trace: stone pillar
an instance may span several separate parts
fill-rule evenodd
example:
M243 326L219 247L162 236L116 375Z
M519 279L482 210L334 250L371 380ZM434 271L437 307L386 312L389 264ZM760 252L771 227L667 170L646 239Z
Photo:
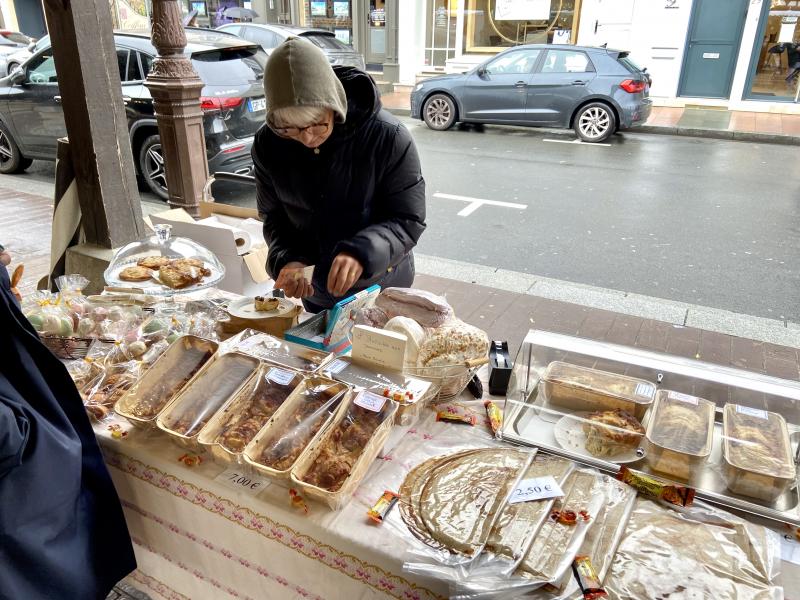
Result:
M200 106L200 96L203 83L195 71L188 57L183 54L187 42L181 19L181 11L178 0L153 0L151 41L159 52L145 83L153 98L159 132L169 194L169 203L172 208L182 208L194 216L199 214L199 203L208 172L202 113Z

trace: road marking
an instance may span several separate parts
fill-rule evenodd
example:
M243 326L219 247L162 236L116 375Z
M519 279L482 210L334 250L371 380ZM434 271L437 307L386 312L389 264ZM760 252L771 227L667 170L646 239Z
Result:
M567 140L551 139L545 138L541 141L555 143L578 144L590 146L597 146L610 147L612 144L602 143L590 143L584 142L579 139L571 140Z
M527 205L522 204L490 200L464 196L437 192L432 195L436 198L463 201L470 203L466 207L457 213L460 216L464 217L468 216L484 205L496 206L523 210L527 208Z

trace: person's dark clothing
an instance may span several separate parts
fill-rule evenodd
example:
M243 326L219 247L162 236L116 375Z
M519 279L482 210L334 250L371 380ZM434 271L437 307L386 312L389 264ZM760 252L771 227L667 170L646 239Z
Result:
M365 267L362 277L346 295L351 294L376 283L384 287L409 287L413 282L414 272L411 252L425 228L425 186L416 149L410 134L396 118L382 109L376 85L367 74L350 67L333 67L347 94L348 109L345 123L337 123L331 135L317 152L296 141L279 137L266 124L257 132L252 152L255 168L258 210L264 221L264 235L269 248L267 270L274 280L287 262L296 261L315 266L313 282L315 293L306 303L309 308L328 309L338 300L327 293L327 280L332 261L341 252L350 253Z
M119 501L76 387L61 362L41 343L11 294L7 269L0 265L0 345L3 357L0 368L0 600L104 599L116 583L136 567L133 549Z

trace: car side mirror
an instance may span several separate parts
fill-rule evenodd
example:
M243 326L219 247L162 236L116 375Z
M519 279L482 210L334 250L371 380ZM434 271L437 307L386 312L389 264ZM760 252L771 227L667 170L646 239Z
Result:
M478 68L476 72L479 77L484 77L488 72L486 68L482 66L478 67Z
M22 83L25 79L25 74L24 70L20 67L16 67L10 74L10 80L12 84L18 84Z

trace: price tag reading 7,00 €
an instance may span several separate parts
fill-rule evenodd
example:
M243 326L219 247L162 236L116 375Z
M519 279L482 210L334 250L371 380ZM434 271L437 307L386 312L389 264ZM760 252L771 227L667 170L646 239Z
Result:
M267 480L243 474L240 469L234 468L229 468L218 475L215 480L226 486L247 494L255 496L261 492L271 483Z
M542 477L525 479L519 482L509 498L509 504L546 499L563 496L564 494L557 482L552 476L544 476Z

